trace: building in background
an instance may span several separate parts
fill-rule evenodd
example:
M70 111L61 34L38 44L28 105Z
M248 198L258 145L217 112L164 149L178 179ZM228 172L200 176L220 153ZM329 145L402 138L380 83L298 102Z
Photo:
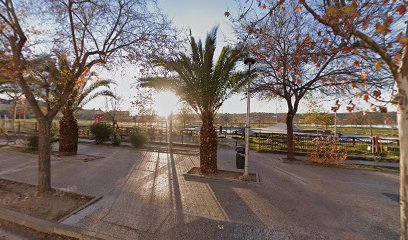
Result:
M130 115L130 111L115 111L114 116L115 114L115 120L118 122L132 122L133 120L133 119ZM112 116L113 113L110 113L108 114Z

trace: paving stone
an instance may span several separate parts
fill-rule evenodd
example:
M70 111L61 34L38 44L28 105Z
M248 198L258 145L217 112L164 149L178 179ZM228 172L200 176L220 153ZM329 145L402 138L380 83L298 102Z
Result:
M250 153L250 172L256 172L260 175L261 183L241 183L207 179L195 179L187 178L183 175L193 167L199 166L199 156L152 152L143 152L128 148L87 145L80 144L80 154L104 157L93 161L77 163L58 161L52 163L53 174L52 178L54 187L65 188L70 187L81 193L104 197L99 201L69 218L64 223L89 230L103 233L118 239L343 239L347 237L362 237L366 239L399 239L399 204L388 197L398 194L398 173L368 170L329 168L298 164L283 163L277 159L282 156L271 154ZM0 177L6 177L14 180L32 183L36 182L36 162L32 156L21 153L0 151L0 163L5 162L0 171ZM226 170L235 170L235 150L227 148L220 148L218 154L218 166ZM10 161L4 160L8 156L13 156Z

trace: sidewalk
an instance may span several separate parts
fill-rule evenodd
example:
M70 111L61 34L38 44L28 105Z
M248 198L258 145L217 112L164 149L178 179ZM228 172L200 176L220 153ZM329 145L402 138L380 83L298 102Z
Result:
M144 152L129 148L80 144L80 153L103 157L89 162L63 160L52 160L53 177L53 187L69 188L80 193L102 197L102 199L67 219L62 223L75 227L109 236L115 239L285 239L341 239L361 236L365 239L399 239L399 203L394 201L398 193L398 172L317 167L303 164L286 164L278 160L279 155L250 152L250 172L258 172L262 183L241 183L216 180L187 178L183 175L193 167L199 166L199 157L195 155L175 154L164 152ZM36 183L37 160L35 155L17 152L0 151L0 164L3 168L0 177L31 183ZM218 154L218 165L220 169L235 170L235 150L220 148Z
M68 219L63 223L110 235L118 239L225 239L225 236L231 237L237 234L237 239L283 239L279 235L290 240L290 233L279 233L275 231L265 229L249 209L240 207L232 212L221 205L228 204L236 205L218 199L225 194L229 195L231 186L226 186L221 182L207 183L186 180L182 175L190 169L198 164L196 157L161 153L146 153L141 163L135 165L129 174L124 184L111 194L93 206ZM225 190L216 193L210 186L214 184Z

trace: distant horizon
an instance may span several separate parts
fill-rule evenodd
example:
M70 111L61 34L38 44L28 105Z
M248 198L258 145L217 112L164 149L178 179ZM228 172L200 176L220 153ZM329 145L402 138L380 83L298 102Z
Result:
M252 112L252 111L249 113L254 114L287 114L287 112L276 112L278 113L272 112L260 112L256 111ZM398 112L396 111L389 111L385 113L380 112L376 111L378 112L368 112L368 114L374 114L372 113L381 114L394 114L392 113L398 114ZM362 109L361 111L345 112L339 112L337 113L338 115L347 114L359 113L364 112ZM245 112L223 113L218 112L217 115L228 114L241 114L245 115L247 113ZM92 109L87 108L83 109L80 110L82 110L105 111L102 109ZM307 114L311 112L299 112L295 114L298 115ZM319 113L323 113L334 114L334 112L316 112ZM117 110L120 111L126 111L131 112L130 110ZM156 114L161 117L167 117L165 116ZM134 115L130 114L130 116L136 116L138 115ZM177 114L177 112L173 112L173 114ZM192 114L197 114L193 112L192 112Z

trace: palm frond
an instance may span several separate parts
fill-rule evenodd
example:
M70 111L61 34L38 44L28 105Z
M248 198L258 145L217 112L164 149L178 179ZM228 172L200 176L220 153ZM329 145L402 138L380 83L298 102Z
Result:
M81 89L80 90L78 95L77 98L78 105L80 105L83 100L94 91L99 88L103 87L110 88L111 83L112 84L116 84L113 80L107 79L98 79L94 81L92 81L88 80L84 85L85 86ZM90 86L86 83L91 82Z
M110 90L104 90L94 93L91 94L85 97L79 104L77 108L78 110L81 109L88 103L94 99L98 97L103 96L107 97L116 98L116 95Z
M217 61L214 63L214 55L216 47L216 39L218 27L214 27L207 35L204 47L201 41L197 41L191 36L190 40L191 54L181 53L168 59L158 58L151 60L155 66L161 67L173 73L174 77L149 77L140 79L141 87L150 87L158 90L169 89L175 92L180 98L186 102L197 112L204 117L214 116L216 112L225 100L240 89L246 82L245 73L235 70L236 64L242 57L240 49L234 49L228 46L223 48Z
M158 90L165 90L163 89L176 90L177 88L177 78L161 77L147 77L145 78L140 78L139 80L141 88L142 87L152 88Z

